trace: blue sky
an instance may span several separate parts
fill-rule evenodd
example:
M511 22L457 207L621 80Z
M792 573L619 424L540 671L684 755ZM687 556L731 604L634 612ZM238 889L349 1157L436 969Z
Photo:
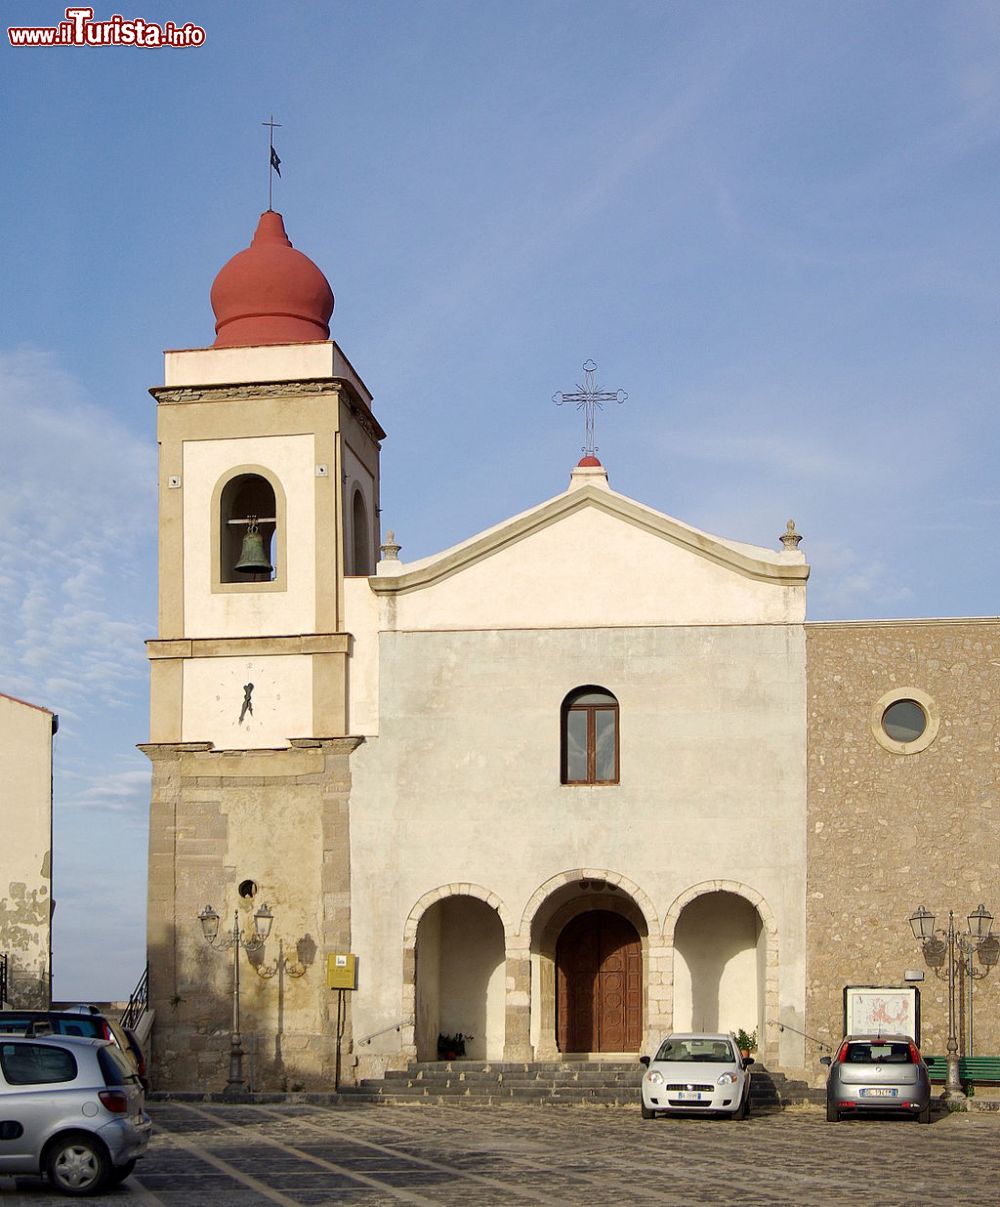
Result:
M406 560L438 550L563 489L583 442L582 419L550 398L581 380L580 364L592 356L602 386L628 390L628 403L598 417L597 440L614 488L713 533L773 547L792 515L812 566L811 619L997 614L998 254L997 190L1000 142L1000 9L990 3L717 2L282 2L95 3L95 14L202 24L207 41L195 50L2 48L4 269L0 291L0 689L58 710L64 723L56 742L56 996L125 996L143 967L148 763L134 747L147 733L147 673L142 640L155 634L155 407L146 390L162 381L162 349L211 344L210 284L219 266L247 243L267 199L266 118L273 112L283 175L274 193L292 241L324 269L338 298L331 331L372 391L383 427L383 526L395 529ZM56 24L59 4L7 2L3 24Z

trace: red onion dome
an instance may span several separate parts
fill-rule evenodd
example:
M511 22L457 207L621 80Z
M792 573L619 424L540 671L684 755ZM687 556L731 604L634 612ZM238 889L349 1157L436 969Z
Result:
M334 308L334 296L326 277L313 261L292 247L285 231L281 213L269 210L262 214L251 245L231 258L217 274L211 290L211 302L216 319L215 347L243 346L320 341L329 339L329 321Z

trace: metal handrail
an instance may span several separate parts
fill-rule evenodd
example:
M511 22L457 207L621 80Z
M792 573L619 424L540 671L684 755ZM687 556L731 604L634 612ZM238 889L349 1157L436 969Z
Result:
M120 1017L120 1022L123 1027L135 1029L148 1007L149 967L148 962L140 979L132 993L127 1004Z
M372 1039L392 1031L400 1032L402 1027L412 1025L412 1019L404 1019L394 1024L386 1027L369 1035L362 1039L355 1042L354 1047L356 1048L366 1044L370 1044Z
M778 1028L779 1033L788 1030L805 1038L811 1042L815 1043L819 1048L832 1052L834 1047L828 1043L810 1035L790 1025L772 1020L767 1020L767 1024Z

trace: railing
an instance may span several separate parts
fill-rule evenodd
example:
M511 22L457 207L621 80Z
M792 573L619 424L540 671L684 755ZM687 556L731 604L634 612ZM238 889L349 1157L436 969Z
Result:
M403 1027L412 1025L412 1019L405 1019L386 1027L354 1043L354 1049L366 1044L370 1044L373 1039L385 1034L393 1031L400 1032Z
M3 952L0 956L0 1008L10 1004L8 989L8 954Z
M768 1025L777 1027L780 1032L788 1030L814 1043L821 1049L829 1052L833 1052L833 1046L828 1043L810 1035L790 1025L772 1020L767 1020Z
M149 967L148 962L140 979L132 993L120 1019L121 1025L134 1030L148 1007Z

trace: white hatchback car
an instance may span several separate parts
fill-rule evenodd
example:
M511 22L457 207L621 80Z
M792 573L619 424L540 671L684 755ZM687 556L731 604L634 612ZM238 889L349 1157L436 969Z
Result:
M731 1033L686 1033L668 1035L653 1058L640 1058L646 1069L641 1085L642 1117L650 1120L660 1113L690 1112L715 1113L736 1119L746 1119L750 1112L751 1075L748 1067L754 1063L752 1058L743 1058Z

